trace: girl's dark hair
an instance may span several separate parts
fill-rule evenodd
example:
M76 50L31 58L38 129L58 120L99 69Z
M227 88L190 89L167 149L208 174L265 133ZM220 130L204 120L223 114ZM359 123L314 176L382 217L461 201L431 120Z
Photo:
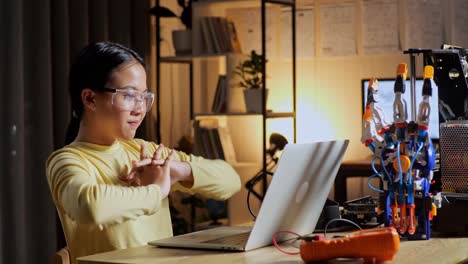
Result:
M84 88L101 88L105 86L114 71L117 70L125 64L139 63L145 68L144 60L134 51L122 45L111 42L97 42L90 44L81 50L78 56L71 66L69 74L69 91L71 102L71 110L72 116L65 137L65 145L70 144L76 137L78 133L81 118L83 111L83 104L81 100L81 93Z

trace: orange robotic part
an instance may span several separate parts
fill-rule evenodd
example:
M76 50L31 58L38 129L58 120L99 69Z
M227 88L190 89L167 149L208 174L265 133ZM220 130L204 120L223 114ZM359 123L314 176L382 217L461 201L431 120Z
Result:
M303 242L300 247L300 254L303 261L307 263L317 261L321 261L339 258L363 258L366 263L373 263L374 259L377 263L392 260L399 249L400 239L396 229L392 227L381 227L354 232L345 237L333 239L308 242Z
M406 80L407 74L407 64L405 63L400 63L399 65L398 63L397 70L397 75L401 75L403 76L403 80Z
M411 161L409 157L405 155L400 155L400 164L402 169L402 173L406 173L409 169L411 165ZM399 171L398 160L395 158L393 161L393 167L398 173Z

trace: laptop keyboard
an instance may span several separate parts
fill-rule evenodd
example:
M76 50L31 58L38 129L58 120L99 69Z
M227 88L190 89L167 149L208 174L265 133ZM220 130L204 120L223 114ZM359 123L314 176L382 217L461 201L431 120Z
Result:
M246 243L250 234L250 230L249 232L242 233L231 235L226 236L218 238L205 241L201 242L203 243L218 244L223 244L240 245Z

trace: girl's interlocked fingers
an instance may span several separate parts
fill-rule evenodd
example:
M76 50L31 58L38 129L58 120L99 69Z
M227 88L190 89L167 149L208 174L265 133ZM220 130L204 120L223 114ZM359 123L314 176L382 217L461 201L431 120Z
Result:
M144 170L146 166L162 166L166 168L170 163L170 161L174 159L175 155L175 151L172 149L169 155L164 159L161 158L162 154L164 150L164 145L160 144L154 154L152 158L147 158L144 153L146 148L141 144L140 155L141 161L132 161L132 168L128 174L123 176L119 177L119 179L126 182L130 186L141 186L141 174Z
M158 147L153 156L153 160L157 160L161 159L161 156L164 149L164 145L163 144L159 144Z

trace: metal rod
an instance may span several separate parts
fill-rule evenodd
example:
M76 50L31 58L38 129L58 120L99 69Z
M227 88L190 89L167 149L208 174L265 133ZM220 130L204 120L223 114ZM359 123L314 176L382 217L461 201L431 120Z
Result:
M266 123L266 31L266 13L265 11L266 7L265 0L261 0L261 23L262 31L261 29L262 41L262 46L261 44L262 52L262 62L263 66L262 81L263 86L262 89L262 110L263 132L262 144L263 160L263 167L262 192L264 198L267 190L267 179L266 175L267 171L266 148L266 128L267 130Z
M291 13L292 19L292 69L293 91L293 113L294 111L293 126L294 137L293 140L295 144L297 140L297 135L296 122L297 124L296 110L297 106L296 105L296 56L296 13L295 0L293 2Z
M416 73L415 56L414 54L410 54L410 68L411 72L410 83L411 106L411 119L412 121L416 121L416 86L415 88L416 82Z
M194 97L193 80L193 62L192 60L189 64L189 76L190 80L189 81L190 85L189 90L190 88L190 116L189 120L193 120L195 118L194 115L194 108L193 110L194 102Z
M161 48L160 41L161 37L160 28L160 16L157 15L156 18L156 92L156 112L157 116L156 125L156 140L158 144L161 143L161 123L160 98L161 76L160 64ZM156 0L156 9L159 10L160 6L160 0Z

